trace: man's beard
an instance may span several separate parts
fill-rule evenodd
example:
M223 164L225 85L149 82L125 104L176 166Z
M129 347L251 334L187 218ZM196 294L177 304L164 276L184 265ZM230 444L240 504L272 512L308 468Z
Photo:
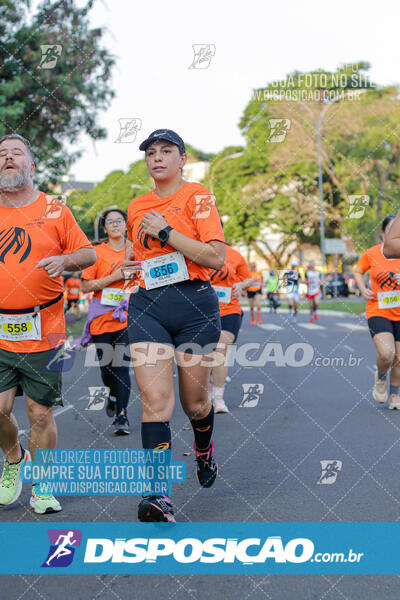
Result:
M0 175L0 191L15 191L21 189L25 187L29 184L31 180L30 171L30 166L27 165L21 169L19 173L11 175Z

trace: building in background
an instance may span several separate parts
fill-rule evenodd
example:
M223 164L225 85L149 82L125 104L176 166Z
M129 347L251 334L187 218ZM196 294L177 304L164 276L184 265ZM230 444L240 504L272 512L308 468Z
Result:
M74 191L78 190L85 191L89 191L93 189L97 184L97 182L76 181L72 175L65 175L61 177L61 181L53 185L48 184L51 195L55 196L59 198L66 203L68 196Z
M194 161L192 162L187 162L183 170L183 178L191 182L195 182L200 183L206 176L209 170L209 163L206 161Z
M78 190L85 191L89 191L93 189L97 184L96 182L76 181L72 175L66 175L61 178L60 189L61 187L60 193L66 197L74 191Z

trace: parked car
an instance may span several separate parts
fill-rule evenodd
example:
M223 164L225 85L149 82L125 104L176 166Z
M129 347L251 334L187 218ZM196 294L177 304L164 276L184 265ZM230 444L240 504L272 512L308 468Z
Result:
M336 276L335 273L327 273L324 278L323 282L324 292L325 297L331 296L332 297L337 296L341 296L348 297L349 295L348 278L342 274L338 273Z

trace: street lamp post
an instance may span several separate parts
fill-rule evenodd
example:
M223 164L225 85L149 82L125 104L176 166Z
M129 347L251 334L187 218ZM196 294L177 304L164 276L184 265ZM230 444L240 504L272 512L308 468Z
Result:
M317 150L318 172L319 199L320 209L320 246L322 258L322 263L324 270L326 266L325 249L325 228L324 215L323 198L322 175L322 154L321 149L322 127L325 114L330 105L335 102L330 102L326 103L319 116L318 120L313 112L306 103L300 102L300 105L306 108L310 114L311 114L316 131L317 137Z
M314 116L317 135L317 145L318 167L319 196L320 198L320 245L322 257L322 263L325 272L326 265L325 250L325 230L324 215L323 198L322 175L322 168L321 145L321 132L323 116L322 112L318 124Z

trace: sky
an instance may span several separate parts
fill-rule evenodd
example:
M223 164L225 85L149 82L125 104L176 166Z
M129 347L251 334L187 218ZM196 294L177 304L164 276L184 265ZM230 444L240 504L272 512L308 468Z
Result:
M111 84L116 94L109 108L99 115L99 123L109 131L106 140L95 142L83 135L73 149L83 149L83 156L72 166L71 173L77 180L100 181L114 169L127 170L130 164L143 156L138 144L154 129L169 128L177 131L188 144L207 152L217 152L228 146L245 144L238 123L254 89L276 80L284 79L286 74L296 70L304 72L317 68L333 70L340 64L363 60L371 63L370 78L380 85L400 83L398 29L400 8L396 0L336 0L333 4L314 0L246 0L203 0L199 2L185 2L181 0L138 2L131 0L98 0L91 12L91 26L107 28L103 43L117 59ZM215 51L207 69L190 68L194 57L193 44L211 44ZM137 119L138 131L135 140L128 143L116 142L120 134L119 119Z

